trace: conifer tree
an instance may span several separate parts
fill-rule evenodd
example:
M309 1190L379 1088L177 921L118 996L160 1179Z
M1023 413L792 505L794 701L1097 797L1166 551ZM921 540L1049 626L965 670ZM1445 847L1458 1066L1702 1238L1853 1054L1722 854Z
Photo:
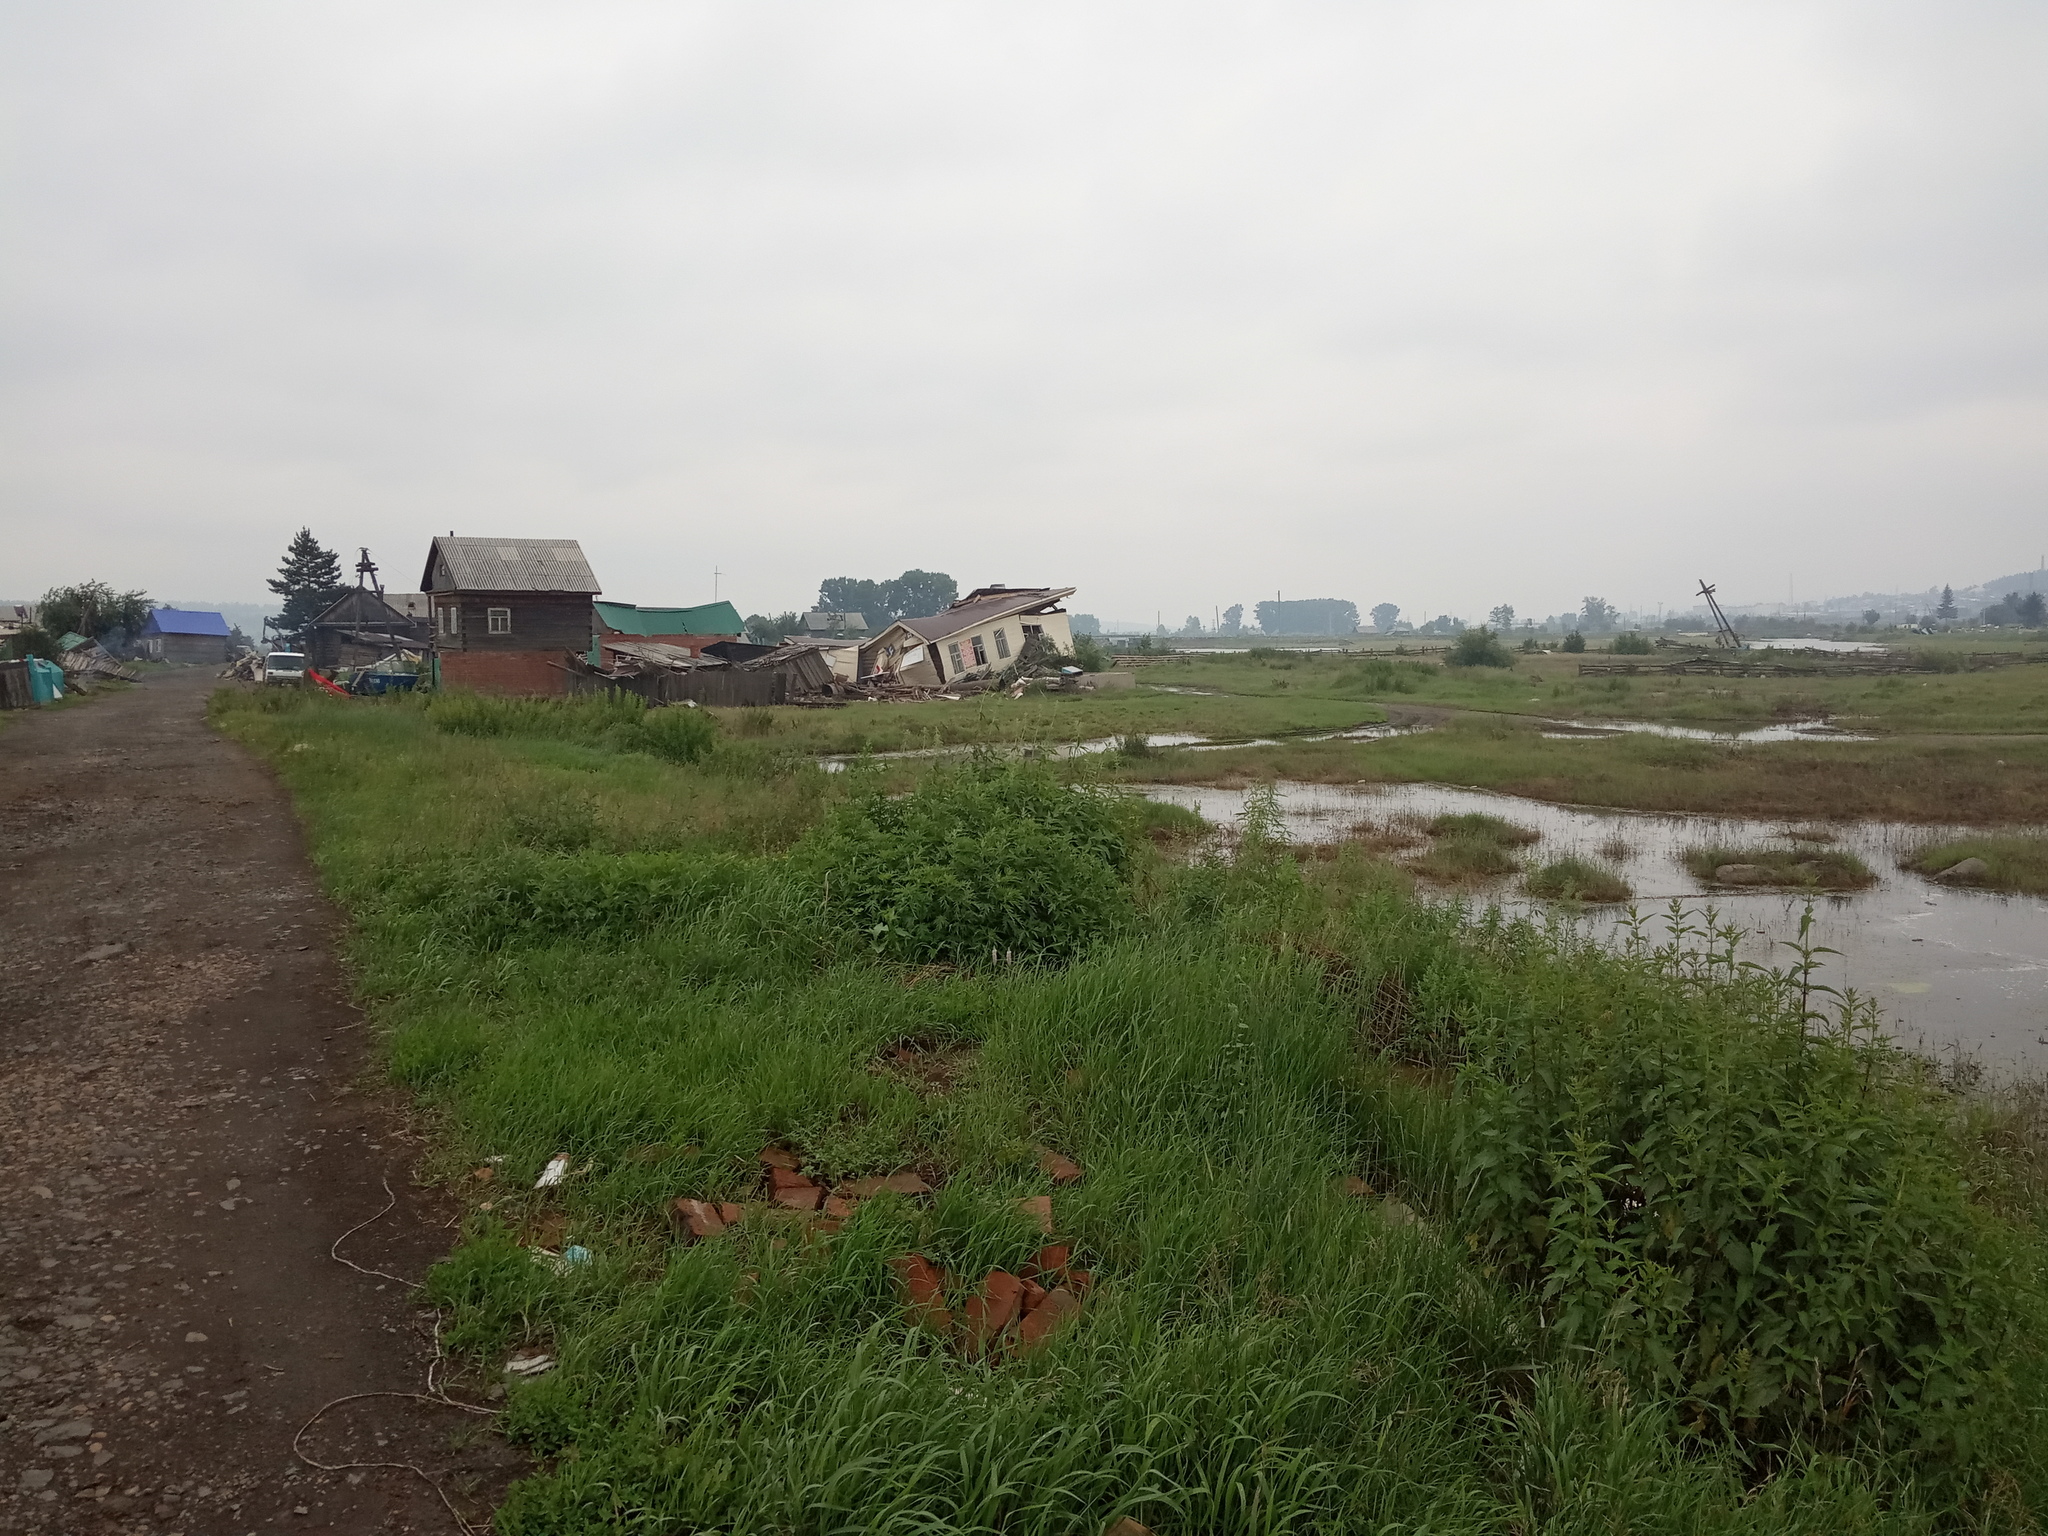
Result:
M283 598L282 611L269 620L274 630L296 643L302 642L315 617L339 596L344 584L337 554L321 546L308 528L302 528L288 546L277 578L267 582L269 589Z
M1952 588L1945 585L1942 591L1941 601L1936 611L1937 618L1946 621L1953 621L1957 614Z

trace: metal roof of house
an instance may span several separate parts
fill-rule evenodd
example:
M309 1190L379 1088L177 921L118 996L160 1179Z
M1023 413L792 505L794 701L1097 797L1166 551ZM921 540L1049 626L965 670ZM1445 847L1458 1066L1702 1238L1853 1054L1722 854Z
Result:
M926 642L937 642L983 624L1014 615L1034 612L1051 607L1074 592L1074 588L1056 589L1009 589L993 595L964 600L933 615L899 620L899 624Z
M165 607L152 610L143 625L142 634L168 634L228 637L231 630L223 615L217 612L179 610Z
M593 605L600 624L620 633L647 636L670 634L689 635L740 635L745 625L731 602L723 601L689 607L656 608L618 602L596 601Z
M575 539L514 539L438 536L433 539L422 580L423 592L471 591L478 592L519 591L594 594L602 590Z

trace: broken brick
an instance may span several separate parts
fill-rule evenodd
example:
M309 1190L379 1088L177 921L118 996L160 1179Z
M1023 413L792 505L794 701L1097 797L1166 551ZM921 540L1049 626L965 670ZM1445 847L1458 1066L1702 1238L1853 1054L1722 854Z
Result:
M1122 1517L1105 1529L1103 1536L1152 1536L1151 1529L1128 1517Z
M797 1211L810 1212L818 1210L824 1197L824 1191L819 1187L805 1182L798 1184L777 1188L773 1195L774 1202L784 1208Z
M1070 1291L1060 1288L1047 1293L1043 1301L1026 1315L1019 1330L1020 1346L1028 1349L1043 1342L1081 1310L1080 1300Z
M1341 1191L1345 1196L1353 1198L1370 1198L1374 1192L1372 1186L1361 1177L1349 1176L1341 1181Z
M1085 1295L1092 1286L1093 1282L1092 1272L1085 1270L1069 1270L1066 1276L1066 1286L1079 1295Z
M1026 1315L1042 1302L1048 1293L1045 1288L1027 1276L1023 1280L1023 1289L1021 1301L1021 1310Z
M718 1216L727 1227L739 1224L744 1218L746 1213L743 1205L723 1201L717 1206Z
M709 1202L686 1198L678 1198L671 1203L671 1213L693 1238L709 1238L721 1235L725 1229L726 1223L717 1206Z
M1037 1159L1040 1169L1057 1184L1070 1184L1081 1180L1082 1171L1079 1165L1063 1155L1046 1148L1037 1148Z
M992 1270L985 1279L979 1293L969 1298L963 1309L964 1320L972 1340L985 1344L999 1336L1017 1317L1023 1293L1023 1282L1016 1276L1001 1270Z
M1043 1232L1049 1234L1054 1231L1051 1196L1040 1195L1018 1200L1017 1208Z
M1047 1245L1040 1249L1024 1271L1026 1277L1036 1279L1051 1278L1056 1285L1063 1278L1071 1260L1071 1248L1066 1245Z
M858 1202L837 1194L827 1195L823 1205L824 1213L829 1217L842 1220L851 1216L857 1208Z
M758 1155L759 1161L771 1168L794 1171L800 1168L801 1160L797 1154L786 1149L770 1146L762 1149Z
M889 1266L903 1283L908 1299L911 1318L943 1335L950 1335L953 1330L953 1319L944 1302L944 1275L922 1255L913 1254L889 1261Z
M778 1193L786 1189L818 1187L800 1173L779 1167L771 1167L768 1172L769 1181L771 1190Z

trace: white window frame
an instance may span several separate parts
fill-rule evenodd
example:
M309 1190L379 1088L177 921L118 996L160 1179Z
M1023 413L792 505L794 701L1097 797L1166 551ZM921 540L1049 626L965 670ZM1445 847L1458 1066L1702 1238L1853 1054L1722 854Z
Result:
M1006 631L999 627L992 631L998 659L1005 660L1010 658L1011 650Z
M461 634L459 604L436 605L437 629L442 636L457 637Z
M985 668L988 664L987 651L981 635L973 635L970 640L976 668Z
M953 671L956 676L967 670L962 655L959 642L948 642L948 653L952 666Z
M487 625L487 632L492 635L509 635L511 631L511 610L507 607L494 607L486 609Z

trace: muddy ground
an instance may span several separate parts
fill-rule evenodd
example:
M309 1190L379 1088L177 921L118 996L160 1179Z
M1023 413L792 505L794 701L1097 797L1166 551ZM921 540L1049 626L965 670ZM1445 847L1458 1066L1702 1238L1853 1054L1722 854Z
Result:
M15 715L0 730L0 1461L0 1530L46 1533L455 1532L458 1523L425 1481L397 1468L316 1471L293 1453L294 1434L326 1404L353 1393L422 1391L434 1358L432 1322L405 1285L448 1249L454 1209L411 1188L421 1138L369 1070L365 1022L350 1006L336 951L341 918L321 897L286 797L263 768L204 722L211 671L191 668L73 708ZM429 1472L469 1519L481 1520L513 1469L482 1417L430 1402L373 1397L336 1406L305 1433L300 1449L319 1462L411 1462ZM400 1280L356 1272L329 1257L331 1243L385 1206L387 1179L398 1205L349 1239L343 1254Z

